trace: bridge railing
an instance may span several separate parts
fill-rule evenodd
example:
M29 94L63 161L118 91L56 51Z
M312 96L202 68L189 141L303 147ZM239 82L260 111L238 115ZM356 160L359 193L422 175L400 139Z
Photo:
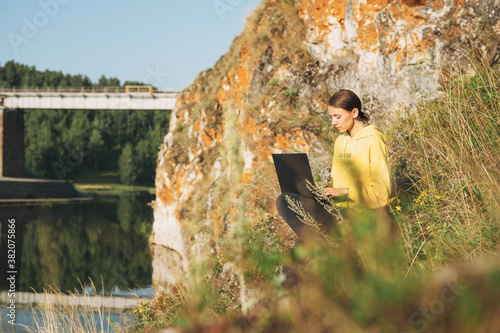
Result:
M20 88L16 87L8 88L0 87L0 93L132 93L130 92L136 93L140 92L153 94L154 93L166 93L170 91L162 91L151 88L144 90L137 89L133 90L119 87L98 87L100 88L95 87L89 88L85 87L79 88L52 88L48 87L44 88L37 87L27 88L26 87Z
M83 294L79 295L75 294L70 295L59 293L43 292L45 293L21 292L16 292L15 294L16 306L30 306L34 307L39 304L50 305L57 305L69 307L81 307L98 311L99 309L107 311L110 310L123 310L135 308L140 306L141 301L150 301L152 298L134 296L130 297L118 296L108 296ZM8 291L0 291L0 306L5 307L10 304L12 298L10 296Z

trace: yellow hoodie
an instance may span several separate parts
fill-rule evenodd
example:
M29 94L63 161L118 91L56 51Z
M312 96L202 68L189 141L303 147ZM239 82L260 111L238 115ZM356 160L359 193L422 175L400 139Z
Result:
M387 205L391 190L389 167L387 157L386 138L374 124L361 129L353 139L347 132L337 138L335 142L332 169L332 186L335 188L349 188L349 193L348 197L357 204L360 204L372 209L379 208Z

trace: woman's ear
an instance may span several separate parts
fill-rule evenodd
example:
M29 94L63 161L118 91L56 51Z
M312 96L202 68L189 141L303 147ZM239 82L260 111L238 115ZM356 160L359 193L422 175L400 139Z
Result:
M356 108L355 108L351 111L352 113L353 119L356 119L357 118L359 114L359 110Z

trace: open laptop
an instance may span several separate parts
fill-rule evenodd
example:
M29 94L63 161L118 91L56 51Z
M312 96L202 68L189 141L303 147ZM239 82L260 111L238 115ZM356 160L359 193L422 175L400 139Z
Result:
M288 154L274 154L272 155L275 167L282 193L294 193L306 197L315 198L314 194L307 188L307 180L314 186L314 181L308 159L307 154L303 153L292 153Z

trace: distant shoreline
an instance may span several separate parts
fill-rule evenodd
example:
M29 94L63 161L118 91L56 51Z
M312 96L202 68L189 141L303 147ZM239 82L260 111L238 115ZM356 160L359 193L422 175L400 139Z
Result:
M40 205L63 204L68 204L85 202L89 202L95 199L91 196L80 196L82 197L64 198L41 198L19 199L0 199L0 206L5 206L10 205L8 206L23 205L23 206L30 205Z

